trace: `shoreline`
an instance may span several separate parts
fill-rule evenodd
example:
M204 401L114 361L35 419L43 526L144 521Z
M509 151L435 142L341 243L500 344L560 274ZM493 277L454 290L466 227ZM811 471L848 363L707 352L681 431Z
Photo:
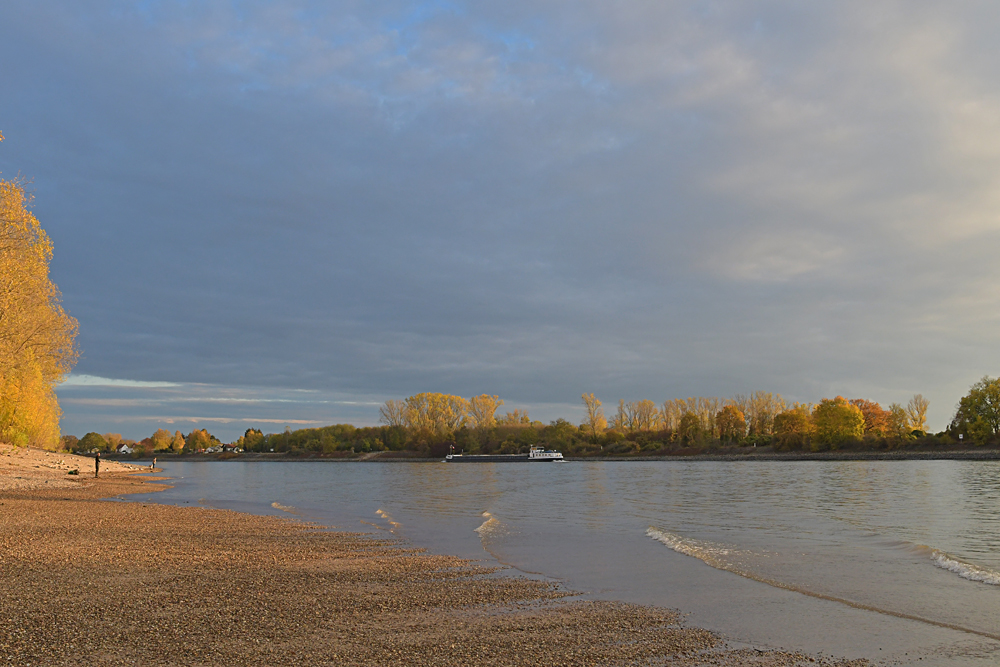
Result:
M14 622L0 624L0 646L11 664L50 664L257 665L428 665L645 664L667 660L676 665L869 665L865 660L837 660L772 649L734 648L708 631L684 626L677 611L628 604L570 599L576 595L554 583L497 574L497 568L449 556L431 554L385 536L329 530L297 519L143 502L107 502L101 499L163 489L162 478L137 478L134 471L110 471L99 478L79 479L70 487L41 482L32 488L0 488L0 613ZM22 472L51 475L26 458ZM11 476L11 466L0 467L0 481Z
M942 451L924 450L857 451L846 450L819 452L730 451L711 453L676 455L584 457L566 457L565 462L641 462L684 461L912 461L964 460L1000 461L1000 449L963 449ZM162 462L189 462L212 461L251 462L344 463L443 463L443 458L430 457L398 456L393 452L386 452L382 455L358 457L289 456L278 453L245 453L236 455L194 454L175 455L158 453L156 458ZM151 461L153 457L132 458L127 456L108 455L105 460L125 463Z

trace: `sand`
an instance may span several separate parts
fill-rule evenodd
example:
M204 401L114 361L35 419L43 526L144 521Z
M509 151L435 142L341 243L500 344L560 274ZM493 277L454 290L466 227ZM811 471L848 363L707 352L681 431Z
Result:
M82 456L72 454L51 452L30 448L20 448L0 444L0 491L51 488L78 488L94 476L94 457ZM101 459L100 474L118 474L128 472L148 471L148 466L142 466ZM69 475L70 470L78 470L78 475Z
M684 626L676 611L625 604L582 600L555 584L508 576L480 563L430 554L380 536L332 531L288 518L254 516L226 511L99 499L157 489L122 464L103 465L100 479L74 457L23 450L0 454L0 665L762 665L869 665L864 661L822 659L784 651L729 647L723 639L707 631ZM81 476L65 475L77 465Z

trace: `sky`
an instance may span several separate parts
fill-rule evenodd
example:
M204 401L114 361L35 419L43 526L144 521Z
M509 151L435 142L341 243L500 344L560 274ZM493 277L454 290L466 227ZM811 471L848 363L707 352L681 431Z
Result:
M1000 374L1000 54L1000 4L983 2L563 2L260 2L8 0L0 5L0 178L28 178L36 215L55 243L52 271L67 310L79 320L81 360L59 391L64 433L115 432L141 439L157 428L207 428L225 441L254 426L267 432L337 423L376 424L381 402L429 390L467 396L490 393L544 421L582 418L581 392L594 392L612 413L618 401L771 391L804 403L838 395L904 403L916 392L930 398L929 427L943 430L972 382Z

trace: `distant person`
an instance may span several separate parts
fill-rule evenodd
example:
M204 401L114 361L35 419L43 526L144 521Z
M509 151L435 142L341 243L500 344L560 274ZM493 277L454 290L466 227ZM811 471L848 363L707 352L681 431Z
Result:
M95 477L96 479L99 475L100 459L100 452L97 452L95 458Z
M155 469L156 463L156 457L154 457L150 466L150 470L152 471Z

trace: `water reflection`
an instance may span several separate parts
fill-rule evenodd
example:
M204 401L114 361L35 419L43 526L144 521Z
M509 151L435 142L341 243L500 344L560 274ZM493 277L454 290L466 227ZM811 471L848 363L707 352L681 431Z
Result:
M356 530L360 522L398 524L396 532L434 550L481 558L485 544L505 564L563 579L572 587L608 596L695 610L701 622L733 632L762 633L776 641L795 640L809 614L819 614L845 633L811 638L812 645L865 645L856 637L858 628L879 628L876 641L912 645L915 632L930 642L940 630L914 629L912 620L876 620L865 607L1000 636L1000 587L988 584L994 570L1000 583L1000 466L992 462L668 462L534 464L190 463L164 465L168 473L181 477L176 487L149 499L170 502L204 498L209 505L275 513L272 503L295 508L305 516ZM811 602L790 598L794 590L819 597ZM833 611L823 597L846 601Z

